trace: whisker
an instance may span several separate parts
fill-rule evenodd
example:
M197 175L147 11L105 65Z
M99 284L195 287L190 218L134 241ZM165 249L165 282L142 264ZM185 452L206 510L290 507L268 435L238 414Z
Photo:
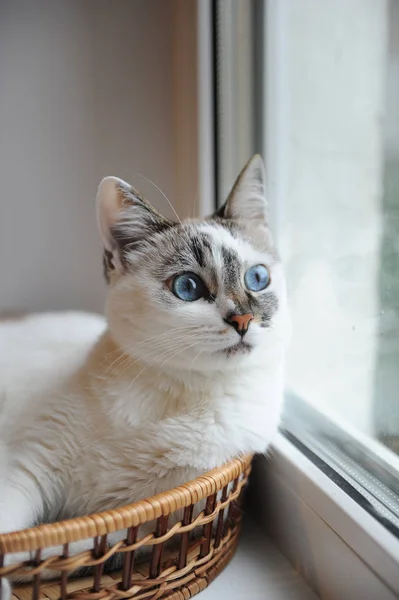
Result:
M128 353L132 353L133 352L142 346L145 345L151 341L156 340L162 338L166 336L173 337L176 333L180 333L180 332L198 329L198 324L181 327L171 329L161 334L158 334L145 339L138 343L134 343L126 348L119 347L113 351L107 354L105 358L109 358L119 351L122 355L118 357L115 362ZM109 366L111 367L113 363Z
M145 340L143 340L144 342L148 340L157 338L159 336L167 335L173 332L178 331L194 328L198 328L198 327L197 323L196 325L190 325L182 327L173 328L167 331L162 334L157 334ZM122 347L118 346L116 349L108 353L105 357L105 358L109 358L116 353L122 351L123 353L124 349ZM137 346L136 342L135 344L128 347L125 351L128 352L137 347ZM128 320L134 325L137 323L133 320Z
M162 363L161 367L162 367L172 358L173 358L179 354L184 351L186 351L195 346L199 343L196 340L196 342L188 346L184 347L177 352L171 356L165 361Z
M202 352L202 350L200 350L198 354L195 357L192 362L190 366L190 368L192 368L195 362L198 358Z
M167 350L162 352L158 355L151 361L141 369L131 382L129 386L127 391L129 391L130 390L132 386L141 374L143 373L163 356L167 355L171 350L169 347Z
M163 340L153 348L146 352L141 356L137 357L128 355L123 362L116 368L121 368L122 372L116 373L120 379L126 371L137 363L148 360L152 355L156 355L154 359L151 363L152 364L160 358L164 352L166 354L170 350L174 351L174 348L167 347L172 343L184 342L186 338L185 334L180 336ZM202 341L207 341L208 337L205 335L197 335L194 343L198 343ZM109 374L112 374L117 370L115 369Z
M136 376L132 381L129 386L127 391L129 391L134 383L144 372L156 362L162 358L162 355L166 356L168 353L167 351L163 353L162 353L144 367ZM175 356L176 356L182 352L187 350L193 347L198 344L198 340L197 340L192 344L187 346L187 345L183 346L178 352L170 354L170 355L167 360L162 363L161 366L162 368L166 363L166 362Z
M113 365L123 358L126 359L126 354L132 353L143 346L147 345L150 341L157 340L166 336L171 337L171 334L178 332L186 331L191 329L198 328L198 326L188 326L176 328L170 330L161 334L156 335L146 339L139 343L131 346L125 350L121 348L115 350L107 355L106 358L112 356L115 352L122 351L122 354L115 359L107 369L106 372L110 371ZM173 334L171 338L173 339Z
M168 198L161 188L153 181L141 173L135 173L135 177L136 175L143 178L149 183L153 185L161 194L168 203L170 207L173 211L180 224L182 224L181 220L177 212Z
M190 240L187 233L184 229L183 223L174 207L166 195L158 185L150 179L144 175L140 173L138 173L134 174L143 178L148 182L154 186L161 194L167 202L170 207L175 215L183 230L187 238L188 244L189 244ZM189 249L189 245L188 246Z

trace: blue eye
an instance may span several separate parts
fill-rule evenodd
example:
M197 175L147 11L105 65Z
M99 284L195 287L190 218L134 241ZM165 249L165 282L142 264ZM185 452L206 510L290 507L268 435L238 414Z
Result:
M244 279L246 287L251 291L258 292L263 290L269 285L270 281L270 276L268 271L266 267L262 265L256 265L248 269L245 274Z
M207 289L201 278L193 273L188 272L177 276L175 278L172 282L171 289L175 296L186 302L190 302L195 301L207 295Z

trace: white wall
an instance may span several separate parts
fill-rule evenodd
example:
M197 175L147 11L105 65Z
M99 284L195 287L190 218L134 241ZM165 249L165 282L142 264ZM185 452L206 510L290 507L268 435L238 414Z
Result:
M101 311L105 296L100 245L95 226L94 199L97 185L103 175L114 174L134 182L159 209L170 215L170 210L159 192L134 173L142 173L156 182L176 205L177 211L184 215L187 208L180 195L176 200L178 169L175 160L176 129L174 63L176 59L173 0L2 0L0 4L0 173L1 188L0 209L0 310L13 309L37 310L75 308Z

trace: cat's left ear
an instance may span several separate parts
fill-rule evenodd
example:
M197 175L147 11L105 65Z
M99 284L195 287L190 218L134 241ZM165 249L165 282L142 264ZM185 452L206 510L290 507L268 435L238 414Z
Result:
M126 252L139 248L142 242L155 234L173 225L173 223L165 218L129 184L117 177L107 177L102 180L98 189L96 201L98 227L105 250L104 255L105 274L108 280L111 270L117 271L123 267Z
M238 177L233 187L225 204L217 211L216 215L224 218L238 220L255 221L267 223L267 205L265 191L265 172L263 160L261 156L257 154L252 157L244 167Z

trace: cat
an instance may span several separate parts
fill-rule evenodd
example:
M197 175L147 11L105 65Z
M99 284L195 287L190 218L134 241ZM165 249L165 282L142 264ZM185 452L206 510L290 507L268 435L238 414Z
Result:
M242 453L265 453L277 429L283 400L284 357L289 336L289 323L284 272L268 224L264 169L262 158L256 154L241 171L225 204L212 217L173 222L160 215L131 185L111 176L101 181L97 196L97 221L104 248L104 272L109 285L105 321L101 316L73 313L26 316L0 324L0 532L9 532L46 522L83 515L121 506L184 483ZM71 544L70 553L81 551L92 545L92 540Z

